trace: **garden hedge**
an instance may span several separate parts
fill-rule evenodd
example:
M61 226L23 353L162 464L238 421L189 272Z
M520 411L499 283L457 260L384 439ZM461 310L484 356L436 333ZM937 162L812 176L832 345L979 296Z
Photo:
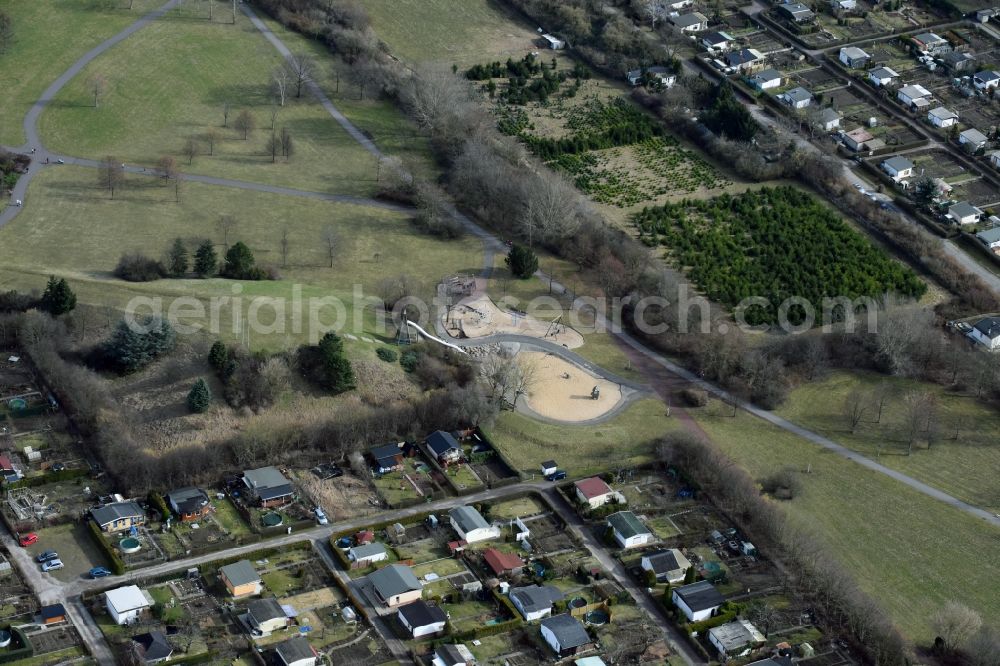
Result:
M125 573L126 568L125 564L117 550L105 539L104 534L96 523L89 519L86 521L90 531L99 549L103 551L111 563L112 572L116 575L121 575Z

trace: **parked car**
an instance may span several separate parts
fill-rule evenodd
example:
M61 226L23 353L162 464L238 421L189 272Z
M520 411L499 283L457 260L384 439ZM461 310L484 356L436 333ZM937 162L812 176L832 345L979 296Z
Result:
M321 525L327 525L329 521L326 515L321 507L315 507L314 512L317 522Z
M105 577L111 575L111 571L104 567L94 567L89 572L89 578L95 579Z
M561 470L557 470L557 471L553 473L546 476L546 480L554 482L555 481L563 480L567 478L567 473Z
M25 535L20 536L18 540L19 545L23 547L27 547L35 544L38 540L37 534L32 532Z
M38 563L42 563L58 559L59 557L57 552L53 550L46 550L36 556L36 560Z
M55 559L46 562L42 564L41 568L43 572L48 572L64 568L64 565L60 559Z

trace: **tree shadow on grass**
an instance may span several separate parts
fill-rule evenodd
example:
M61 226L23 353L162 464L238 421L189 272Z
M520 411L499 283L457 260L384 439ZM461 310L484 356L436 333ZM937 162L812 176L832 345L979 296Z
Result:
M222 113L222 108L226 103L230 104L231 112L229 121L231 126L236 115L242 108L249 108L255 115L260 115L261 109L252 107L265 107L270 106L271 91L269 85L236 83L214 88L206 92L202 100L205 104L218 106L220 118Z

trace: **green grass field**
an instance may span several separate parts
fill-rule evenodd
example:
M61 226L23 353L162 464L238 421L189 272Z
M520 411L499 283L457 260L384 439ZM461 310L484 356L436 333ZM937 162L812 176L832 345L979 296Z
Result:
M503 412L489 433L490 439L509 459L517 470L530 474L540 474L540 462L553 458L573 478L612 469L619 465L631 465L651 460L654 441L679 425L676 421L665 418L666 407L657 399L644 399L633 404L615 418L599 425L583 426L544 424L516 412Z
M271 73L282 61L279 54L241 13L237 25L209 21L165 18L145 27L95 60L60 92L40 120L40 129L50 150L98 159L110 154L126 163L154 166L162 155L174 155L181 171L322 191L366 195L373 193L377 185L377 160L352 139L317 101L303 91L302 99L294 99L294 89L277 116L276 129L288 128L295 142L295 153L287 163L279 156L275 163L265 145L270 136ZM250 110L258 126L245 141L233 124L241 110ZM94 73L104 75L109 87L95 109L87 81ZM200 153L189 166L183 150L189 138L197 141ZM217 130L222 138L209 156L208 131ZM224 126L223 106L231 104L228 128Z
M393 54L410 63L431 62L464 66L498 58L504 61L509 55L517 59L529 52L540 48L534 42L539 36L492 0L362 0L361 4L371 17L373 29L388 46Z
M0 57L0 132L0 144L19 146L26 140L21 126L23 117L48 85L87 51L133 22L149 10L163 4L157 0L136 0L132 12L127 11L127 3L118 3L121 8L107 9L92 0L5 0L2 8L13 20L14 42Z
M951 393L936 385L862 372L837 372L823 380L805 384L792 392L788 401L777 412L783 416L872 458L877 456L877 446L881 445L880 462L973 504L985 507L994 512L1000 511L1000 451L995 434L1000 431L1000 417L994 409L972 397ZM913 390L932 392L937 397L941 435L929 450L921 441L908 457L903 396ZM886 404L880 423L876 423L877 408L871 407L854 434L850 434L849 421L843 414L843 405L848 394L854 389L871 390L883 381L887 382L895 394Z
M384 153L400 157L412 172L434 180L441 173L433 159L428 138L420 133L419 128L391 101L375 97L370 89L363 92L356 86L350 83L350 66L339 58L331 55L326 47L317 41L308 39L259 13L263 21L285 45L295 54L312 56L317 67L316 82L324 92L350 121L369 135Z
M96 170L66 166L44 172L34 181L23 212L0 232L0 281L12 288L27 290L43 288L48 273L67 277L81 302L122 309L133 296L164 297L166 305L171 297L192 296L202 299L237 295L244 313L254 296L289 298L284 314L285 332L253 336L253 347L279 348L305 339L309 326L297 333L292 328L294 285L301 285L303 319L309 319L309 297L337 296L346 304L346 330L376 335L372 307L359 308L358 327L353 324L354 285L359 285L362 294L376 295L379 281L404 272L429 289L445 274L470 267L479 261L480 245L471 239L444 242L414 232L405 216L379 209L191 183L186 183L179 203L174 203L172 188L160 186L154 179L136 177L114 201L96 187ZM222 235L215 225L223 212L235 216L238 226L230 233L229 244L241 239L252 248L260 265L280 265L280 233L287 226L289 233L288 263L279 281L235 282L223 279L185 279L126 284L110 275L122 253L140 251L159 259L177 236L193 247L200 239L211 238L221 251ZM320 236L328 223L336 228L340 245L331 269ZM231 321L232 301L219 308L223 337L233 337ZM316 303L320 320L329 324L338 316L334 308ZM269 324L274 318L272 307L261 308L258 321Z
M1000 607L995 584L1000 568L994 554L1000 533L979 520L916 492L897 482L823 450L795 436L745 414L733 417L694 413L704 429L720 448L757 478L788 465L800 470L811 469L811 475L801 475L803 490L799 497L783 505L793 517L823 540L831 553L884 608L909 638L926 643L933 641L928 619L946 600L957 599L979 611L987 622L995 623Z

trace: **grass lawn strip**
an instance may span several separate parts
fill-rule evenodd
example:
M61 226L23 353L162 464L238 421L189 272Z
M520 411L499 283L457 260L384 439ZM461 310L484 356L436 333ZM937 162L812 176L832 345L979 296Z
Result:
M901 378L862 372L836 372L821 380L804 384L792 391L788 401L776 412L782 416L897 470L946 492L964 501L995 512L1000 511L1000 464L995 447L995 433L1000 432L1000 416L986 404L970 396L952 393L937 385ZM906 455L908 437L905 433L904 396L911 391L932 393L936 399L941 433L937 441L928 449L922 440L910 455ZM848 396L853 390L872 391L883 382L893 391L878 422L877 406L871 405L853 435L842 409Z
M542 423L516 412L502 412L489 434L491 440L509 458L516 469L525 473L539 475L539 466L542 461L554 458L562 469L571 477L595 474L619 466L629 466L653 460L653 443L667 432L677 427L677 422L664 418L667 408L657 399L643 399L630 405L622 412L607 422L590 426L559 425Z
M933 638L928 619L948 600L959 599L989 619L1000 613L1000 598L994 592L1000 564L984 554L992 552L1000 535L995 528L877 473L825 451L781 429L742 413L735 418L698 413L696 418L714 442L757 479L788 465L800 470L811 469L810 475L802 474L803 491L800 496L782 505L792 517L808 527L826 544L830 552L886 610L891 619L912 639L930 643Z

